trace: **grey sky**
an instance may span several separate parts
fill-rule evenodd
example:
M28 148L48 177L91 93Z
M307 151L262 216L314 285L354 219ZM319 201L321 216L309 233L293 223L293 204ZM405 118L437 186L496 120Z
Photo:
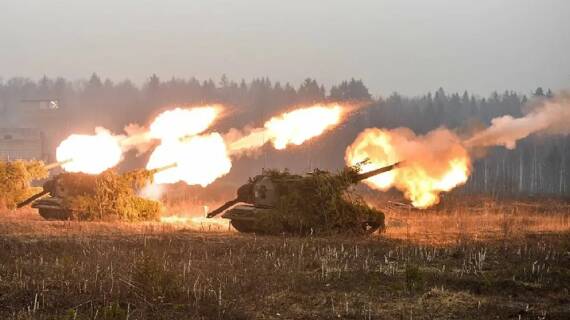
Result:
M274 80L297 84L307 77L314 77L327 86L351 77L362 78L374 94L388 94L395 90L407 94L419 94L442 86L451 91L467 89L485 95L494 90L512 89L527 92L539 85L556 89L570 88L570 0L362 0L358 1L314 0L273 1L269 0L171 0L167 1L83 0L54 1L0 0L0 76L5 79L14 76L26 76L36 79L42 76L64 76L72 79L85 78L94 72L114 80L129 78L140 84L153 72L162 78L179 77L218 78L225 72L231 80L267 76Z

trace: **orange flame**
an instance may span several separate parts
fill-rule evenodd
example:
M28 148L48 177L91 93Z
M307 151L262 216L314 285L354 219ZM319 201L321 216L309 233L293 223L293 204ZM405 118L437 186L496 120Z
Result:
M341 121L343 108L337 104L332 105L317 105L307 108L299 109L274 117L265 123L265 127L275 148L279 150L285 149L289 144L299 145L312 138L320 135L328 129L336 125Z
M370 161L363 166L363 171L391 164L398 161L405 161L405 165L393 171L367 179L365 183L375 189L385 190L394 187L402 191L415 207L426 208L439 203L439 194L450 190L466 182L470 173L471 163L468 153L457 136L448 130L440 128L430 132L424 136L417 136L410 130L406 128L401 128L393 130L374 129L364 130L347 149L345 158L348 165L354 165L367 159Z
M231 137L229 147L230 153L237 153L259 148L269 141L271 141L274 147L279 150L285 149L289 145L300 145L309 140L322 134L340 123L347 108L338 104L319 104L308 107L301 108L288 112L272 118L264 124L264 128L253 129L250 133L242 137ZM230 134L234 136L237 134Z
M105 128L99 127L95 129L96 135L87 135L73 134L59 144L56 150L56 157L58 162L62 162L66 161L66 163L62 163L62 167L65 171L72 172L81 172L91 174L98 174L118 164L122 158L122 149L120 143L120 137L114 136Z
M187 109L177 108L165 111L156 117L150 126L149 131L150 137L156 139L175 139L198 134L203 132L211 126L217 117L222 107L218 105L208 105Z

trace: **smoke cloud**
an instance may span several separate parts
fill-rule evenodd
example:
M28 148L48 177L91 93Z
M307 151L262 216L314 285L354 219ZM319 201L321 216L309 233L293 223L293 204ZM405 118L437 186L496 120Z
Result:
M498 146L503 146L509 149L515 149L517 141L533 134L538 134L555 135L559 134L566 135L570 134L570 99L567 95L559 98L544 101L525 116L520 118L514 118L511 116L504 116L493 119L491 126L477 133L465 142L465 145L470 148Z

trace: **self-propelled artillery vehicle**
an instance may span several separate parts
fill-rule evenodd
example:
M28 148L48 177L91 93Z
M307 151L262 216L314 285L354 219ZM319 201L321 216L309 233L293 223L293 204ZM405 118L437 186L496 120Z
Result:
M172 164L161 168L150 170L136 170L122 174L118 174L111 170L95 175L80 173L62 173L45 182L42 191L19 203L16 207L21 208L30 204L32 208L38 209L38 213L45 219L50 220L105 220L112 219L133 221L142 220L159 220L161 206L159 202L142 198L137 194L140 189L150 182L156 173L173 168L177 164Z
M398 168L403 163L399 162L395 164L360 174L360 166L349 167L335 174L320 170L316 170L305 175L298 175L272 170L264 170L262 174L249 179L249 182L238 188L236 198L227 202L219 208L210 212L206 217L211 218L223 213L222 217L231 221L231 225L238 231L248 233L274 234L351 233L363 234L370 233L384 228L384 214L378 210L370 207L359 197L350 191L350 187L366 179Z

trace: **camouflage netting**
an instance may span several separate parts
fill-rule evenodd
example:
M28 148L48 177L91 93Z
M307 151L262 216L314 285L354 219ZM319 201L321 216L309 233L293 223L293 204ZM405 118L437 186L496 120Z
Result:
M287 172L273 171L268 172L277 187L279 196L279 202L276 209L278 213L267 219L272 219L276 216L279 221L289 232L303 234L317 233L322 234L345 233L361 234L367 232L363 227L363 221L373 221L379 225L380 229L384 229L384 213L368 206L362 199L349 188L356 183L356 177L360 170L359 166L344 169L336 174L332 174L322 171L315 171L309 176L294 175ZM268 227L272 225L270 221L266 221Z
M76 173L65 173L59 176L59 182L69 190L69 196L64 198L64 206L72 212L72 219L89 220L110 220L114 219L132 221L158 220L163 206L158 202L142 198L135 193L152 179L152 174L144 170L131 172L121 175L109 170L97 175L91 175Z
M18 160L9 162L0 161L0 209L14 209L17 203L42 190L38 188L31 187L31 181L38 179L42 179L48 177L48 171L46 170L43 162L33 160L29 161L23 160Z

